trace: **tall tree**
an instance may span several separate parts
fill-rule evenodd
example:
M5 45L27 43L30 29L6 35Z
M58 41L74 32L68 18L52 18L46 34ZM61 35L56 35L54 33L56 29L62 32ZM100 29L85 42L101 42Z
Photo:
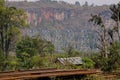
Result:
M25 27L26 25L26 16L23 10L15 8L16 7L7 7L5 6L5 2L4 0L0 0L0 48L3 53L4 53L6 58L8 57L9 53L9 51L15 46L13 46L16 41L18 40L18 36L20 33L20 28Z
M108 53L108 48L107 35L107 31L102 19L103 18L99 15L90 15L93 17L89 20L91 21L95 24L94 25L98 26L98 28L97 32L99 36L99 40L100 44L99 43L98 47L101 51L102 52L102 56L107 58L108 56L109 51Z
M118 5L114 5L110 6L110 9L112 13L111 20L112 18L115 22L116 23L113 27L113 29L109 28L110 29L106 29L106 27L103 21L103 18L99 15L92 15L92 18L89 20L92 21L95 25L100 27L100 29L97 29L97 31L99 35L100 39L99 39L101 43L101 45L100 43L101 47L100 49L103 54L102 56L101 54L101 60L102 64L101 68L102 66L102 70L107 71L112 71L112 70L117 68L117 65L120 65L119 60L120 56L119 52L120 54L120 42L119 44L120 39L120 3L116 4ZM118 38L119 40L116 40L115 32L117 32ZM111 39L111 43L110 41Z
M114 31L116 31L118 35L119 40L120 42L120 4L119 2L116 6L115 4L110 6L110 9L112 13L111 19L113 19L116 23L116 25L114 27Z

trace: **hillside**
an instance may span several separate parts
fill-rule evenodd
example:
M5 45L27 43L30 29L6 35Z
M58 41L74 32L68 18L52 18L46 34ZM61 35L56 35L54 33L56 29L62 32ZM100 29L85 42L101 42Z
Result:
M26 11L27 15L28 16L27 21L30 25L30 28L26 30L25 29L23 35L27 35L34 36L40 34L42 38L44 38L50 41L55 45L56 51L60 51L64 48L66 48L70 46L71 45L76 49L80 50L81 51L94 51L98 50L96 48L97 36L95 33L95 31L96 27L94 26L89 22L87 21L89 20L91 16L89 15L94 14L99 14L103 16L107 25L111 24L110 23L109 19L111 14L110 13L108 6L81 6L70 4L64 2L60 2L48 0L39 0L41 1L31 2L25 2L27 1L19 2L6 2L6 5L9 6L15 6L15 7L24 9Z

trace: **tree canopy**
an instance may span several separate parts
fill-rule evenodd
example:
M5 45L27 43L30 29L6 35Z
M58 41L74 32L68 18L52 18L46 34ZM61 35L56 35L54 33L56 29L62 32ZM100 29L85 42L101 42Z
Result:
M19 62L23 62L21 64L22 68L29 68L27 69L34 67L34 65L38 65L41 64L41 59L39 59L41 55L42 56L44 57L47 53L47 55L53 53L54 51L54 46L51 42L44 40L40 39L42 38L36 37L32 38L30 37L26 37L24 38L20 41L17 43L16 48L16 57L21 61Z
M5 6L5 2L4 0L0 0L0 49L4 54L6 57L6 59L9 53L9 51L13 50L14 46L15 47L14 45L18 39L20 34L20 28L21 28L25 27L27 23L26 22L26 15L24 11L20 9L18 9L14 7L7 7Z
M103 20L103 17L100 15L92 15L92 18L89 20L92 21L95 25L95 26L99 28L97 31L97 32L99 39L100 40L98 40L100 44L99 45L98 43L99 47L101 54L102 55L98 56L98 58L99 60L95 60L97 61L101 61L99 62L101 65L102 70L107 71L111 71L117 68L118 66L119 65L120 65L119 61L120 55L120 42L119 44L120 40L120 4L119 2L116 6L115 4L110 6L110 9L112 13L111 16L111 18L114 22L115 20L116 25L115 23L112 27L113 28L109 27L107 28ZM101 57L100 60L99 58L100 57ZM117 32L117 36L116 34ZM119 39L116 39L117 38Z

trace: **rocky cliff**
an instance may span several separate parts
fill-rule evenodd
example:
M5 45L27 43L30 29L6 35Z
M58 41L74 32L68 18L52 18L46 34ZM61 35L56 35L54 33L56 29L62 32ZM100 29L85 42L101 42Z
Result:
M81 6L70 4L63 2L59 2L48 0L39 0L41 1L31 2L7 2L6 5L9 6L15 6L15 7L24 9L26 11L27 15L28 16L27 21L30 25L30 28L24 31L24 35L28 35L33 36L40 34L42 38L44 38L52 42L55 46L57 51L62 51L63 48L67 48L70 44L71 45L76 49L83 51L95 51L96 49L97 35L96 35L94 30L97 28L87 21L90 19L90 14L99 14L103 16L108 24L111 22L107 21L108 20L109 20L111 14L108 8L108 6Z

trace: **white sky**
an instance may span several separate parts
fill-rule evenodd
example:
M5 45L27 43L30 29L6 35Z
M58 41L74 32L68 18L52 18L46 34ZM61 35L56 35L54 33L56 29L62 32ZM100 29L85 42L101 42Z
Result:
M99 5L108 4L115 4L119 2L120 2L120 0L57 0L58 1L65 1L70 3L74 3L75 1L79 1L81 3L79 4L84 4L85 2L86 1L90 4L94 3L95 4ZM22 0L8 0L11 1L24 1ZM30 1L37 1L35 0L27 0Z

